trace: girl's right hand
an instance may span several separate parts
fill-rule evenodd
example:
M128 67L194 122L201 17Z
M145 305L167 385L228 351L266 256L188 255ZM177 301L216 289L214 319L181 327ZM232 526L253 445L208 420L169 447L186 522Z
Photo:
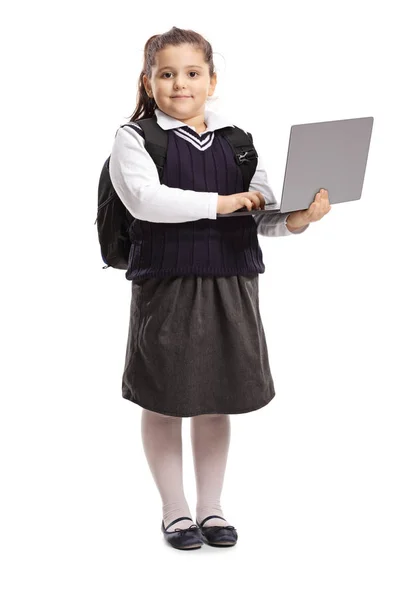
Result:
M217 205L217 213L222 214L226 214L234 212L239 209L246 207L250 212L252 208L259 209L263 209L265 205L265 201L261 192L256 191L248 192L243 192L231 195L223 196L219 195Z

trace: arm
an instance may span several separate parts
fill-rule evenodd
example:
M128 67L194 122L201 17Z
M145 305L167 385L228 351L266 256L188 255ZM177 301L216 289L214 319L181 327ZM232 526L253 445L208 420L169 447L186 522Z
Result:
M130 213L136 218L147 221L176 223L197 220L206 218L211 219L217 219L217 210L218 192L199 192L168 187L160 184L157 168L154 162L144 146L144 139L139 132L130 127L125 127L118 129L114 142L110 158L109 169L111 182L119 197Z
M261 235L271 237L302 233L308 228L308 224L300 228L293 228L287 225L287 220L291 213L285 213L267 215L257 214L256 210L253 217L257 225L257 233ZM266 172L259 155L256 171L250 183L249 191L259 191L263 194L266 204L276 202L274 194L269 184Z

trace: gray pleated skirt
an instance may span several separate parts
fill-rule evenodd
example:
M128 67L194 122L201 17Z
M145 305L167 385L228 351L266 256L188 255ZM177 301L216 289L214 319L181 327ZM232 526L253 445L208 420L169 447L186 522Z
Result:
M129 329L122 383L122 397L146 409L167 415L189 417L204 414L234 414L250 412L265 406L275 395L274 385L270 370L267 346L259 308L258 274L247 276L214 277L208 276L179 276L132 281L132 292Z

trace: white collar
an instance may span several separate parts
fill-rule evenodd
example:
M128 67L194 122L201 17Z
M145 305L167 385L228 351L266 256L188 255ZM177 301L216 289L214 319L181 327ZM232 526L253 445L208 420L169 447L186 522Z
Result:
M206 131L200 133L205 133L209 131L213 131L228 126L233 126L232 122L227 118L222 115L205 108L204 119L207 127ZM156 107L155 112L157 123L165 130L183 127L189 127L195 131L196 131L195 127L184 123L168 115Z

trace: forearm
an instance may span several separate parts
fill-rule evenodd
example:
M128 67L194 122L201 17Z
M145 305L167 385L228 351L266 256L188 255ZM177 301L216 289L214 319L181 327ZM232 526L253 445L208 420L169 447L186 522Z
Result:
M287 220L286 225L288 229L291 233L295 233L301 230L305 226L299 227L293 228L295 227L290 226L289 222Z

